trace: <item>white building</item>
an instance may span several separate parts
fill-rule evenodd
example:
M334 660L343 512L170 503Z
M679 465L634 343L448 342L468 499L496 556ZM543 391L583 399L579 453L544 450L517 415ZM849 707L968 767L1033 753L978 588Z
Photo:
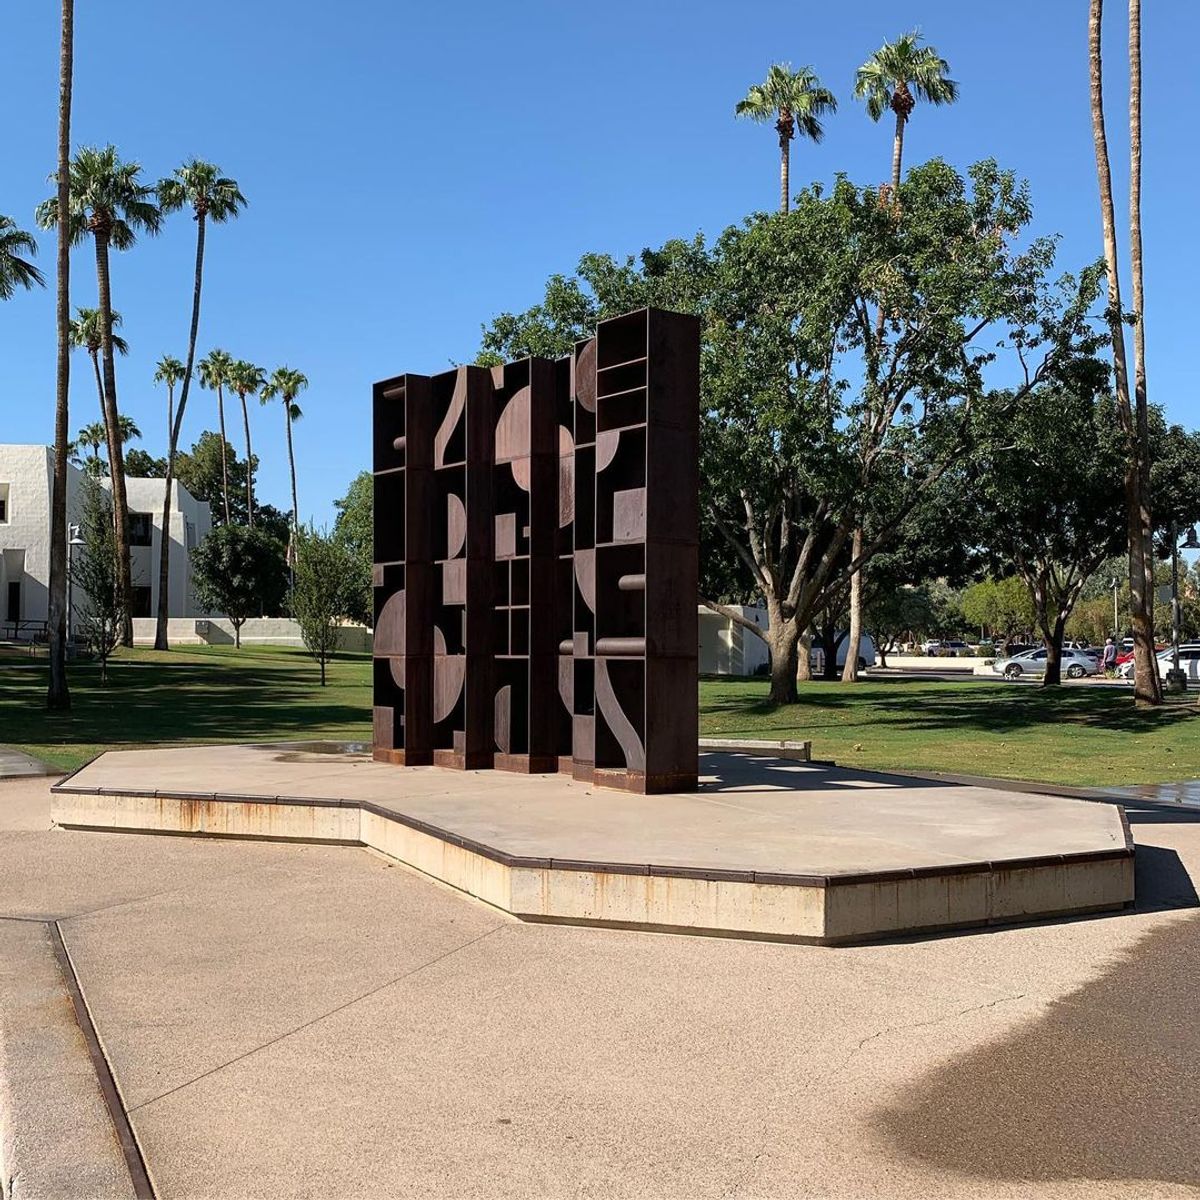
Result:
M0 445L0 637L30 639L44 634L48 617L50 518L53 471L53 452L43 445ZM164 485L161 479L127 478L134 617L152 617L157 610ZM209 503L196 500L177 480L172 485L172 508L168 533L173 543L170 556L169 615L176 618L203 615L195 601L191 584L190 552L212 528ZM78 523L82 471L68 466L68 524Z

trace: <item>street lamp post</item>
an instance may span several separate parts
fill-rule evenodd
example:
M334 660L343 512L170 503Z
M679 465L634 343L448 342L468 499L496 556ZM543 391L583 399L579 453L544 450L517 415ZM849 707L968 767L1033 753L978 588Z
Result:
M1172 632L1172 668L1167 677L1168 686L1175 691L1186 691L1186 676L1182 671L1180 665L1180 642L1181 608L1179 596L1179 533L1177 521L1173 519L1170 528L1171 544L1171 610ZM1200 549L1196 530L1193 526L1188 528L1184 549Z
M79 524L70 524L68 528L68 565L67 578L68 586L66 623L68 646L73 645L73 570L72 572L74 547L85 545L84 541L80 535L81 531Z

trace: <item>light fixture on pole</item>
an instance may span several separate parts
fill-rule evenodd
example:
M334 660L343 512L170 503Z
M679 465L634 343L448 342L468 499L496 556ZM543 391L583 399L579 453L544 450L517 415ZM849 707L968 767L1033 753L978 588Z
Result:
M1180 665L1180 639L1181 609L1179 595L1179 535L1178 522L1173 518L1170 529L1171 545L1171 611L1172 633L1172 668L1167 674L1168 688L1173 691L1186 691L1186 676L1182 671ZM1188 528L1185 549L1200 549L1195 527Z
M80 535L81 527L77 524L69 524L68 529L68 541L67 545L68 563L67 580L68 584L67 607L67 636L68 646L73 643L73 556L74 548L86 544Z

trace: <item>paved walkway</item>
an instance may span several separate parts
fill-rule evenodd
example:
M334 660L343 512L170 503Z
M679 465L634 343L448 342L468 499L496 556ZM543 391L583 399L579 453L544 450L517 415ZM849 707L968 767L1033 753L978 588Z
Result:
M0 745L0 779L34 776L44 776L58 773L39 760L12 747Z
M47 830L46 780L0 783L0 928L56 919L157 1189L161 1197L515 1197L519 1196L1136 1197L1193 1195L1200 1184L1200 1124L1195 1120L1200 1033L1194 1006L1200 947L1195 878L1200 878L1200 817L1161 809L1133 810L1140 907L1130 914L843 950L520 924L364 850ZM11 937L0 952L5 977L21 972L21 947Z

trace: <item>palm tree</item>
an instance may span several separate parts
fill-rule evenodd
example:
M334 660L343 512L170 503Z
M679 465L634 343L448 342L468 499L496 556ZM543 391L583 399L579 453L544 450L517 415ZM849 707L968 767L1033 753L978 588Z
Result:
M197 226L197 235L191 318L186 365L182 366L182 385L179 404L174 420L168 420L168 448L163 521L165 530L169 519L174 463L194 366L200 311L207 220L223 223L236 217L246 201L235 181L221 175L219 167L192 157L174 171L173 177L160 181L158 188L159 203L164 212L174 212L190 203ZM170 539L164 535L161 542L160 572L155 641L155 649L168 650L169 551Z
M167 426L169 447L174 421L174 389L185 376L185 366L180 360L172 356L165 355L158 361L153 379L155 384L166 384L168 392L168 419ZM168 470L170 465L170 453L168 459Z
M33 235L18 228L11 218L0 214L0 299L10 299L19 285L30 291L35 286L44 286L45 281L42 273L29 259L37 255L37 245Z
M256 394L265 386L266 380L265 373L262 368L245 360L236 360L231 366L228 378L228 385L238 394L242 407L246 445L246 489L248 526L253 529L254 521L253 492L253 461L250 425L248 416L247 397Z
M170 487L175 477L175 449L179 442L179 429L184 419L184 400L180 398L178 419L175 414L175 385L184 380L184 391L192 372L178 360L165 353L155 367L154 382L167 384L167 478L162 500L162 538L158 539L158 606L155 620L154 647L157 651L169 649L167 638L168 590L170 586ZM196 332L193 321L193 351ZM199 301L199 290L197 290L197 305Z
M803 67L793 72L788 64L772 64L763 83L752 86L744 99L737 104L735 114L760 122L773 121L779 137L781 162L780 171L780 206L783 213L789 210L790 143L798 128L801 135L815 142L821 141L824 133L820 117L836 110L837 102L832 93L822 86L811 67Z
M274 371L260 393L260 402L265 404L279 397L284 403L293 507L292 512L293 534L298 527L298 502L292 431L293 422L301 418L302 412L295 398L309 385L305 374L283 365Z
M90 475L99 478L106 474L106 465L100 455L100 448L107 445L107 427L101 422L93 422L81 428L74 442L69 444L69 450L74 453L81 447L91 449L91 455L83 462ZM124 414L119 417L120 434L122 446L135 439L141 439L142 435L141 431L132 418Z
M234 360L228 352L214 348L198 365L200 387L216 391L218 400L218 411L222 459L222 490L225 523L230 524L228 468L223 402L223 388L229 381L229 374Z
M932 47L920 45L922 38L918 30L901 35L896 41L884 44L856 71L855 97L865 101L870 118L877 122L889 108L895 115L891 193L894 198L900 185L905 126L918 99L937 105L953 103L958 97L958 84L948 77L949 65Z
M128 538L128 511L120 437L112 325L112 310L109 259L110 247L122 251L132 248L139 230L156 235L161 225L161 212L153 200L154 190L140 181L140 163L122 161L114 145L101 148L83 147L68 166L70 240L80 243L90 232L94 238L101 323L104 393L121 597L125 615L121 643L132 645L132 590ZM59 220L59 200L57 195L38 206L38 223L45 229Z
M101 318L99 309L77 307L77 319L69 323L69 334L71 345L76 348L83 348L88 352L93 364L102 418L105 412L104 391L100 363L100 352L102 347ZM128 354L128 345L125 340L114 332L111 336L114 351L123 355ZM122 315L114 310L111 315L113 329L122 326Z
M1113 354L1113 381L1118 413L1127 446L1125 478L1126 514L1129 552L1130 616L1134 641L1134 700L1143 706L1162 702L1161 682L1155 655L1153 623L1153 549L1147 534L1150 519L1148 489L1145 485L1148 458L1142 434L1141 416L1131 401L1120 288L1111 169L1107 144L1103 100L1102 35L1103 0L1089 0L1089 71L1091 118L1099 190L1108 291L1106 314ZM1134 55L1140 60L1140 22L1136 40L1131 20L1131 65L1139 76L1131 78L1131 114L1134 92L1140 85L1140 61L1135 66ZM1131 128L1131 160L1140 165L1140 137ZM1131 190L1131 215L1136 191ZM1140 118L1140 93L1136 112Z
M103 422L93 422L80 429L71 447L73 453L79 448L90 448L91 454L84 461L84 468L92 475L99 478L103 473L103 466L100 454L100 447L106 444L107 436Z
M73 0L61 0L60 25L60 83L56 172L57 188L56 328L57 338L55 428L48 593L49 661L47 708L52 711L66 711L71 707L66 671L66 649L69 636L67 606L68 547L67 518L70 334L69 260L70 256L70 189L69 170L73 67Z

